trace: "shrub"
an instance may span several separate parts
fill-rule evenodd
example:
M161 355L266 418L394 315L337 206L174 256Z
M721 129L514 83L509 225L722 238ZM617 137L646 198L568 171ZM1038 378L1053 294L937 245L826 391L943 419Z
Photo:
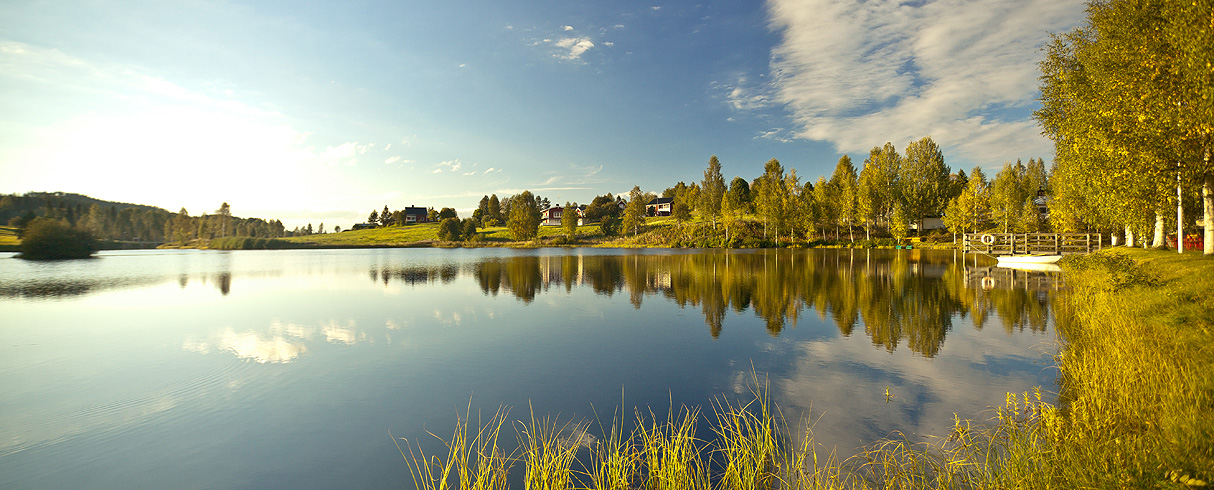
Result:
M20 258L36 260L47 260L87 258L98 250L97 243L88 232L71 228L65 224L53 219L45 218L36 218L28 224L22 241Z
M450 241L460 241L463 226L458 218L444 218L439 224L438 232L437 232L439 240Z

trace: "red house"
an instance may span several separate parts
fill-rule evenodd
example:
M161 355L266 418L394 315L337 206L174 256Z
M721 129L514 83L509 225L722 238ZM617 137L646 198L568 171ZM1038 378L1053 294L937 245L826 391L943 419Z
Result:
M424 223L429 221L429 213L427 208L423 207L406 207L403 211L405 223Z

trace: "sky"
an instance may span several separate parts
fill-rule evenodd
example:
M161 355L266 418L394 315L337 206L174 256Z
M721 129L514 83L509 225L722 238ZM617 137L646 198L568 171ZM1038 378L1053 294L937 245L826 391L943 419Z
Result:
M772 157L806 181L830 175L842 154L850 155L858 171L871 148L891 142L902 151L910 141L931 135L953 170L977 167L997 171L1004 162L1039 157L1052 160L1053 150L1030 115L1038 106L1038 63L1051 33L1068 31L1083 21L1083 2L1055 0L782 0L726 2L448 1L0 0L0 193L62 191L198 214L212 213L227 201L235 216L280 219L289 227L323 223L347 228L374 210L409 206L452 207L466 218L485 194L510 195L527 189L555 203L588 202L597 194L628 192L634 185L658 193L676 183L701 181L710 156L718 155L725 178L755 178Z

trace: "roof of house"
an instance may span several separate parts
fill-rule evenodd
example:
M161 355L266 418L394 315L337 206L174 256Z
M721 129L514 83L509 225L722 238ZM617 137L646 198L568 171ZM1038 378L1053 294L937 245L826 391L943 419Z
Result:
M668 204L673 202L674 198L663 198L659 197L651 201L646 205L653 205Z

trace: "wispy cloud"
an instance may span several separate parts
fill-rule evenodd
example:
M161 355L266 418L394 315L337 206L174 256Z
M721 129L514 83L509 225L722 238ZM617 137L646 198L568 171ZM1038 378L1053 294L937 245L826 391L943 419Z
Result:
M928 134L959 156L975 162L989 164L1018 156L1048 154L1050 147L1028 115L1037 91L1037 61L1049 31L1060 32L1078 24L1082 17L1083 4L1053 0L936 0L917 6L894 0L877 0L857 3L826 0L769 0L770 26L782 36L772 55L774 99L787 107L800 127L796 137L833 142L840 151L861 152L890 140L900 145ZM729 103L742 110L753 100L743 90L730 96Z
M446 171L454 172L458 172L461 168L463 164L460 159L451 160L445 161L438 163L436 167L432 173L440 173L444 171L443 167L446 167Z
M772 106L773 102L771 93L772 87L764 85L751 83L746 75L737 75L733 82L715 82L711 85L711 89L718 94L730 106L735 110L746 111L766 108Z
M499 173L503 170L491 167L483 172L483 175L487 175L491 173Z

